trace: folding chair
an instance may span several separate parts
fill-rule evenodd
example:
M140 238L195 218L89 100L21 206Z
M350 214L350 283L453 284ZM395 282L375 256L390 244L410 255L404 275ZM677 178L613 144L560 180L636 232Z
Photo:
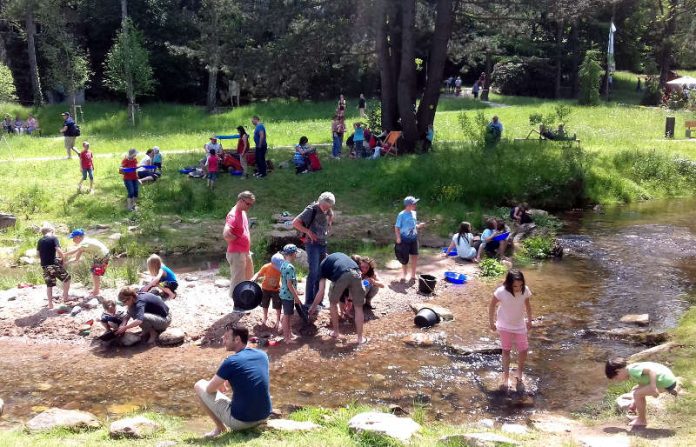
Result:
M390 131L385 140L383 144L383 148L382 155L385 156L391 155L394 156L398 156L398 148L397 143L402 134L402 131Z

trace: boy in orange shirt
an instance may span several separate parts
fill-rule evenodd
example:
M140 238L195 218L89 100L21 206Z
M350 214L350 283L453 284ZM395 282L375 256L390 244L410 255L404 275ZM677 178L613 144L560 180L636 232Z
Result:
M279 295L280 285L280 270L270 262L262 266L258 272L250 280L255 281L259 278L263 278L261 286L263 295L261 305L263 309L263 318L262 325L266 326L269 307L272 300L272 306L276 313L276 317L275 321L270 327L274 328L278 326L280 320L282 303Z

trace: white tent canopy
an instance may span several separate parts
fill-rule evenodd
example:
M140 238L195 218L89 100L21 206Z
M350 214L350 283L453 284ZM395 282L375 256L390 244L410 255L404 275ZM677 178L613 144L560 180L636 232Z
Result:
M668 82L667 83L668 85L675 86L680 86L680 87L685 85L689 87L690 88L696 87L696 78L688 76L683 76Z

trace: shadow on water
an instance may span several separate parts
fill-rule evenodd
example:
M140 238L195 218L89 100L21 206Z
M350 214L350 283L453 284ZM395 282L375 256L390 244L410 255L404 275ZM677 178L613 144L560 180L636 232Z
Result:
M528 266L524 271L533 294L533 310L538 322L531 333L525 392L498 392L500 355L452 355L442 346L415 348L403 344L402 338L419 330L413 327L411 313L394 314L374 321L381 328L368 345L358 348L350 341L334 341L323 335L302 338L300 343L291 347L282 345L266 348L271 360L272 394L275 407L285 408L309 405L337 406L352 402L381 405L395 403L407 408L416 403L425 405L434 416L456 422L485 414L503 417L523 416L529 408L573 411L603 398L606 381L601 363L611 354L627 355L642 348L620 342L583 336L589 328L615 329L621 316L628 313L650 313L653 328L672 328L687 306L696 278L696 200L684 200L633 205L608 210L605 214L588 213L570 219L561 239L570 253L561 261ZM192 386L198 379L211 377L226 354L220 343L224 326L233 320L229 315L219 319L204 333L207 349L189 345L173 348L120 348L104 352L92 352L79 346L0 341L0 395L7 402L11 419L37 412L39 405L86 409L101 415L113 415L128 409L143 408L183 415L200 414L192 394ZM437 304L450 308L456 317L429 330L443 333L449 344L464 346L496 343L497 336L488 329L487 305L496 282L475 281L437 296ZM653 440L664 435L655 431L645 436Z

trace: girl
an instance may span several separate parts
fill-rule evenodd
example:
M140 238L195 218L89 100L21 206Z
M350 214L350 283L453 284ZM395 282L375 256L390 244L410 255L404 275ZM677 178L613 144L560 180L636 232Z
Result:
M240 137L239 138L237 148L237 154L239 157L240 163L244 172L247 173L248 168L247 155L249 151L249 136L243 126L238 126L237 129Z
M218 171L219 159L217 154L215 150L211 149L206 159L205 165L207 172L207 185L209 189L214 190L215 182L218 176Z
M146 292L153 288L158 286L166 293L168 298L173 299L177 297L176 291L178 287L178 284L176 276L173 271L163 264L161 259L158 255L154 254L148 258L147 263L148 270L150 274L153 277L151 282L141 290Z
M308 166L306 157L309 150L308 142L308 138L306 136L302 136L299 141L299 143L295 147L295 152L293 156L293 162L296 168L296 174L303 174L308 172Z
M136 157L138 151L134 148L130 148L127 155L122 161L119 171L122 175L127 192L127 209L133 212L136 208L136 204L138 196L139 183L137 170L138 162Z
M452 240L448 248L445 253L445 256L456 247L458 257L470 261L475 259L478 251L472 246L473 242L473 235L471 232L471 224L468 222L461 222L458 232L452 238Z
M497 331L501 339L502 351L502 366L503 374L500 389L507 391L509 384L509 375L510 353L514 342L518 352L516 383L516 388L519 392L524 389L523 378L523 372L528 350L527 332L532 326L532 312L531 305L529 300L532 294L530 289L526 286L524 276L520 270L512 269L508 271L503 285L497 288L494 293L489 305L489 325L491 330ZM524 316L526 311L527 318L526 323Z

